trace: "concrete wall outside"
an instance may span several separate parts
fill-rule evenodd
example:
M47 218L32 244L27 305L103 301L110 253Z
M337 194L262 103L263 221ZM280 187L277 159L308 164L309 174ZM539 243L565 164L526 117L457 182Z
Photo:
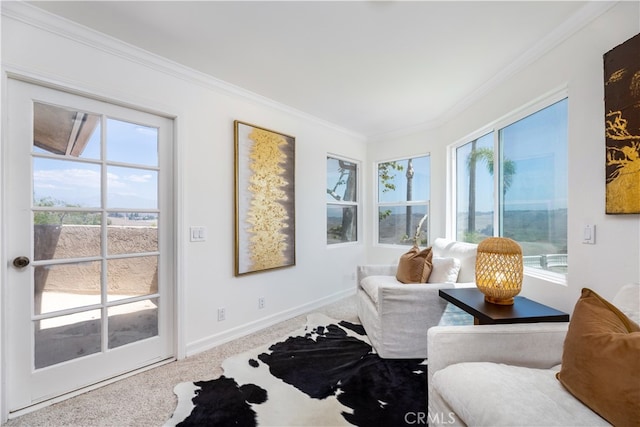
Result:
M36 253L35 259L62 259L100 256L101 252L100 225L37 225L35 229ZM36 267L36 289L45 292L73 293L88 295L100 294L101 272L102 264L99 260L77 263ZM148 255L107 260L107 277L108 293L115 295L143 295L157 292L158 281L157 272L157 255ZM107 226L107 251L108 255L151 253L158 252L158 228L151 226Z

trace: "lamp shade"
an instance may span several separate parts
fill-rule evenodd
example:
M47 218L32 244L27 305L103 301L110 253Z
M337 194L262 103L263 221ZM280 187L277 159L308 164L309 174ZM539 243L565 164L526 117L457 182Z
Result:
M523 265L522 250L519 244L511 239L499 237L489 237L478 244L475 270L476 286L485 296L485 301L496 304L505 305L512 305L515 297L521 290L523 278Z

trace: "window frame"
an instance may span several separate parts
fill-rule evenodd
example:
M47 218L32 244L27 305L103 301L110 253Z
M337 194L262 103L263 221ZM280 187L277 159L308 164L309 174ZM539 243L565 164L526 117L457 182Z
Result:
M361 202L362 198L361 193L361 177L362 165L361 161L348 157L327 152L325 156L325 187L327 183L327 178L326 174L327 170L326 166L329 159L348 162L354 164L356 167L356 194L355 201L349 201L339 200L330 201L325 198L325 238L328 236L327 212L330 206L349 207L356 207L356 214L355 218L356 222L356 231L355 240L342 242L330 243L326 240L325 241L326 248L341 247L347 245L355 245L361 242L361 222L362 215Z
M447 221L446 233L449 238L456 239L457 233L457 149L489 133L493 133L494 169L493 189L494 193L493 206L494 215L493 220L494 237L501 236L503 220L501 211L503 200L500 196L500 183L502 175L500 134L501 130L546 108L566 99L569 104L569 96L567 88L563 88L542 96L535 100L507 114L447 146L447 170L448 168L446 199L446 215ZM533 267L524 266L524 275L544 280L553 283L567 286L568 273L560 273ZM567 151L569 142L569 120L567 120ZM567 188L567 199L570 198L570 189ZM569 207L567 203L567 212Z
M374 240L373 245L378 247L393 248L409 248L409 244L380 243L379 228L380 224L379 217L379 211L380 207L396 207L419 206L425 206L427 217L421 231L426 227L425 233L428 244L431 242L431 224L430 199L399 202L379 202L379 165L383 163L388 163L392 162L405 161L422 157L429 157L429 168L427 175L429 180L428 185L430 197L431 193L431 153L428 152L414 154L396 157L389 159L373 161L373 170L374 194L372 223L374 224Z

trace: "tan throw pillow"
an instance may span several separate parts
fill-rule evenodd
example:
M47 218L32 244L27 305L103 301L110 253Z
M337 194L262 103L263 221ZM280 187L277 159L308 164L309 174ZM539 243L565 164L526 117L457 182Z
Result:
M409 251L401 256L399 262L396 275L396 279L402 283L426 283L432 270L432 259L433 255L431 246L421 251L420 251L419 247L414 245Z
M579 400L616 427L640 425L640 347L640 326L632 321L613 305L591 290L585 288L574 309L564 344L561 370L556 376L565 388Z

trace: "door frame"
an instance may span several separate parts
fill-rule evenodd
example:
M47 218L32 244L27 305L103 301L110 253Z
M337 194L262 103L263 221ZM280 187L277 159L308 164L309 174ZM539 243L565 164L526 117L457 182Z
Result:
M176 113L175 108L157 103L150 105L148 99L142 100L125 93L107 94L96 87L86 86L73 82L65 82L34 72L3 65L1 72L0 93L0 113L7 110L7 90L10 79L24 82L140 111L164 117L173 122L173 146L171 150L173 175L171 182L173 186L173 223L171 227L174 234L173 283L173 303L174 359L179 360L186 357L184 310L185 303L184 288L184 241L185 233L183 208L184 191L182 175L183 167L183 149L179 139L179 119L183 114ZM9 262L7 255L5 238L7 226L5 219L7 216L6 189L9 179L5 175L7 140L6 114L2 114L0 124L0 164L2 172L0 178L0 257L3 261L0 265L0 423L6 422L9 417L13 418L108 384L166 362L162 362L130 372L31 406L9 414L7 397L9 390L6 378L7 364L6 350L7 342L7 306L6 291Z

